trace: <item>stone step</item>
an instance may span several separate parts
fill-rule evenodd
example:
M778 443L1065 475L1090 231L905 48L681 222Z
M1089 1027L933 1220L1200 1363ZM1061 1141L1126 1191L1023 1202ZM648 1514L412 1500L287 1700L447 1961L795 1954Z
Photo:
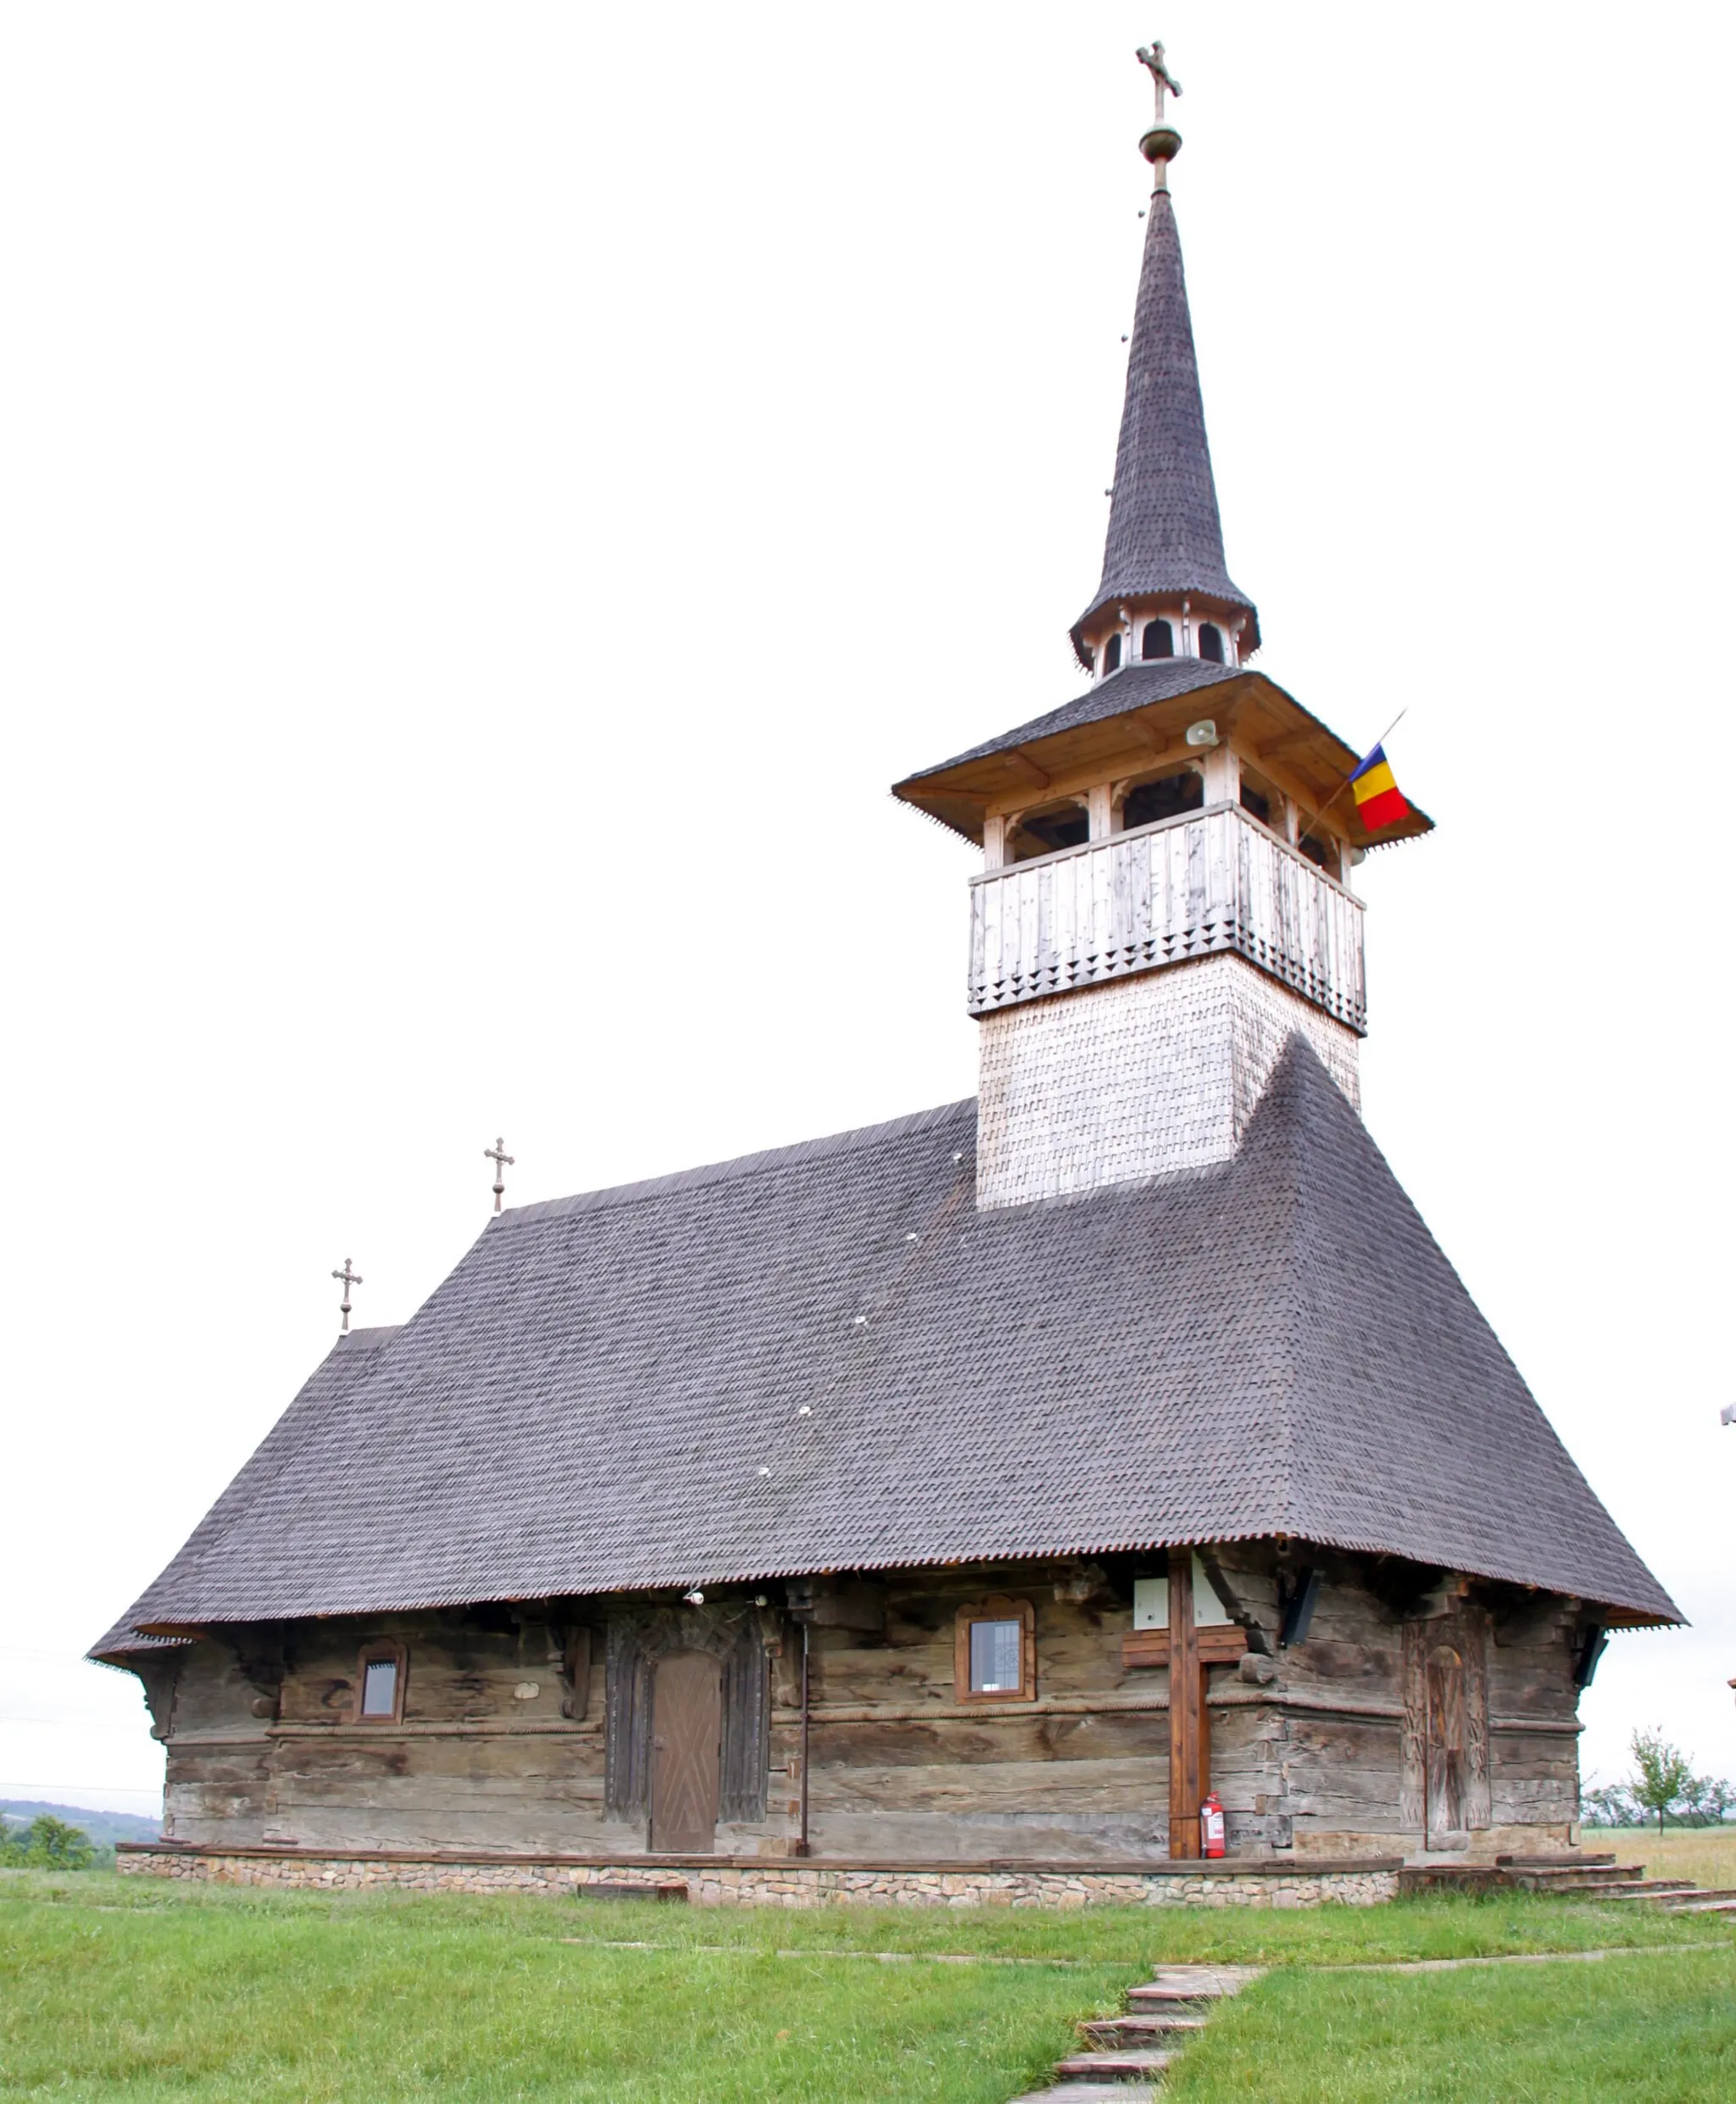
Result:
M1123 2048L1154 2045L1166 2040L1183 2045L1188 2036L1205 2029L1205 2017L1177 2013L1149 2014L1138 2012L1117 2017L1079 2021L1077 2027L1081 2034L1099 2048Z
M1210 2004L1226 1990L1194 1989L1178 1990L1163 1984L1137 1985L1126 1990L1126 1999L1130 2007L1137 2011L1155 2012L1169 2007L1181 2012L1209 2013Z
M1110 2080L1159 2078L1175 2055L1160 2051L1127 2049L1108 2051L1085 2051L1069 2056L1054 2062L1054 2073L1060 2077L1081 2076Z
M1233 1995L1263 1976L1264 1968L1170 1964L1154 1967L1152 1984L1129 1990L1144 1999L1155 1999L1165 1995L1177 2000L1204 2000Z
M1666 1895L1660 1903L1668 1906L1688 1901L1719 1901L1736 1900L1736 1888L1701 1888L1696 1885L1678 1897Z
M1146 2084L1079 2082L1068 2082L1015 2099L1011 2104L1155 2104L1156 2091Z
M1723 1915L1736 1914L1736 1894L1724 1896L1700 1896L1664 1900L1661 1904L1666 1910L1674 1913L1715 1913Z

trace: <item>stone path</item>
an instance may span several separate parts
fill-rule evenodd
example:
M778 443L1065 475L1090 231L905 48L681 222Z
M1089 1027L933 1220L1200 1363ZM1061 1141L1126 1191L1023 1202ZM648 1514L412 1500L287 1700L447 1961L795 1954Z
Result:
M1216 2002L1261 1976L1262 1968L1202 1965L1170 1965L1155 1968L1151 1983L1127 1990L1122 2015L1081 2022L1082 2050L1054 2063L1058 2085L1014 2101L1015 2104L1150 2104L1156 2085L1191 2037L1203 2030Z

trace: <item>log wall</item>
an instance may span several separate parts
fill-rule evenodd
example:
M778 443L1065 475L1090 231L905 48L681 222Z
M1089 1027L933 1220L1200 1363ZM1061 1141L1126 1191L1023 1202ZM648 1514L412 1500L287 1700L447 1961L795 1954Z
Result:
M643 1852L648 1837L631 1734L649 1729L626 1698L628 1673L659 1647L708 1639L729 1664L723 1855L780 1855L795 1846L802 1810L801 1629L778 1586L765 1609L747 1595L716 1596L702 1611L630 1599L297 1624L277 1631L216 1632L183 1655L168 1711L167 1838L187 1843L328 1849L535 1851L613 1856ZM812 1853L821 1860L1134 1862L1167 1854L1168 1671L1124 1663L1133 1578L1160 1570L1154 1557L904 1572L789 1587L789 1600L809 1623L808 1807ZM1465 1795L1478 1823L1462 1843L1472 1857L1565 1845L1577 1810L1574 1606L1536 1596L1519 1600L1444 1575L1245 1543L1205 1552L1212 1582L1247 1633L1249 1656L1207 1669L1210 1778L1227 1808L1232 1853L1360 1856L1422 1849L1422 1747L1406 1657L1449 1636L1485 1691L1483 1771ZM957 1614L991 1593L1030 1601L1036 1617L1036 1699L960 1702L954 1683ZM387 1639L403 1645L407 1661L402 1719L361 1723L354 1715L359 1648ZM1285 1607L1310 1567L1321 1577L1306 1636L1283 1645Z

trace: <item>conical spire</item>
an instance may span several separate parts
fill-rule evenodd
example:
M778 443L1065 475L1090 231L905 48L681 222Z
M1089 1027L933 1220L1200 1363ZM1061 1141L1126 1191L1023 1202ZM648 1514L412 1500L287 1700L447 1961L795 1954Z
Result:
M1140 55L1157 79L1159 117L1140 142L1157 178L1149 210L1129 359L1102 579L1094 598L1071 632L1082 661L1091 661L1083 632L1104 609L1133 600L1191 598L1203 603L1199 610L1244 617L1238 657L1244 660L1259 643L1257 611L1227 572L1219 513L1206 435L1178 232L1166 181L1166 165L1182 142L1163 113L1164 90L1180 92L1164 69L1160 46Z

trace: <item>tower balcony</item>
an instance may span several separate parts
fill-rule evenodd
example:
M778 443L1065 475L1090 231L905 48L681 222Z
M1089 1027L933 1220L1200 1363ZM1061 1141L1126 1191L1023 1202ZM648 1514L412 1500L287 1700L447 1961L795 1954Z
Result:
M1239 955L1358 1034L1366 1034L1362 908L1359 900L1236 804L1221 804L973 877L969 1009L977 1015L1225 952Z

